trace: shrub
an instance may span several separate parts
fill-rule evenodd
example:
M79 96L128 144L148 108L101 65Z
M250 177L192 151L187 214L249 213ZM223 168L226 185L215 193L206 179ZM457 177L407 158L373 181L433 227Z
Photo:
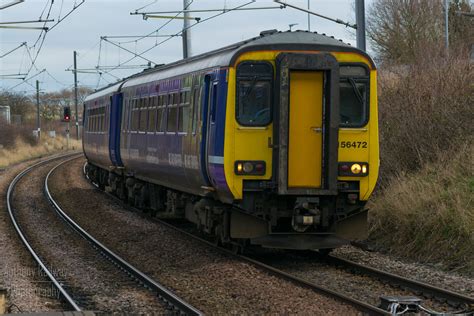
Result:
M17 140L19 140L30 145L34 145L36 143L36 139L32 132L33 128L26 126L11 125L6 123L3 119L0 122L0 144L5 148L13 148Z
M456 153L446 152L439 157L438 161L428 164L418 172L413 174L394 177L383 192L372 200L370 216L371 230L371 239L376 248L422 262L441 263L445 268L463 271L469 275L474 276L474 208L472 198L474 193L473 156L472 141L458 147Z
M380 184L386 186L391 178L419 170L425 163L434 162L440 152L456 152L460 146L466 142L472 134L472 123L473 119L472 108L474 101L474 72L473 66L469 61L454 57L448 58L436 57L426 58L415 65L403 66L392 66L379 71L379 107L381 159Z

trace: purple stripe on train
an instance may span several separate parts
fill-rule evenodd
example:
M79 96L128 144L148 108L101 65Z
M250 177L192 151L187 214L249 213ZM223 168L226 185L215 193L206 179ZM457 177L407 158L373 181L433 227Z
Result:
M225 177L224 166L223 164L217 164L209 163L209 169L210 177L214 183L215 187L216 187L217 191L230 191Z

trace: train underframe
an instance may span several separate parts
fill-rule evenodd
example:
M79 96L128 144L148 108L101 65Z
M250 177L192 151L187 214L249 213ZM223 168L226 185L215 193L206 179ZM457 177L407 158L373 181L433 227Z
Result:
M90 179L96 183L100 189L108 191L130 205L156 216L167 218L185 219L195 224L199 230L211 236L218 243L231 246L240 250L249 245L257 245L270 248L293 249L305 250L310 249L332 249L356 240L364 240L367 236L367 212L364 201L359 201L358 182L338 182L338 196L281 196L270 189L264 190L244 190L244 199L231 205L223 203L211 197L204 197L178 191L100 168L91 164L87 164L86 171Z

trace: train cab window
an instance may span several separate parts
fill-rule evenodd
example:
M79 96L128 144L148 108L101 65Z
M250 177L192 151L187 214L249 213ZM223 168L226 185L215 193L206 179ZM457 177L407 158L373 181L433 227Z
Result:
M266 62L242 62L237 69L237 90L236 117L238 124L245 126L265 126L269 124L272 118L271 111L273 76L273 68L271 64Z
M365 67L353 65L340 65L340 127L361 127L365 125L368 119L369 89L369 76L368 71Z

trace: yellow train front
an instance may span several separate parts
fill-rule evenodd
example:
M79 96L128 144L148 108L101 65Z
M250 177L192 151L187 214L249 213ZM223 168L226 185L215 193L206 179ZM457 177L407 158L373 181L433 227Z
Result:
M373 61L366 53L331 37L309 32L286 32L266 31L258 37L167 65L148 70L92 94L85 101L84 151L88 161L88 174L99 184L131 204L168 217L184 218L195 223L203 231L216 237L219 241L239 247L248 244L287 249L325 249L337 247L350 241L367 237L367 212L364 207L376 184L379 166L377 112L376 70Z
M331 38L306 32L269 34L268 41L271 45L264 44L239 52L229 70L224 149L224 167L226 180L235 202L229 221L229 236L267 247L302 249L315 249L334 248L352 240L365 239L367 232L367 211L364 206L375 187L379 164L376 69L372 60L365 53ZM295 36L294 44L285 44L289 36Z

